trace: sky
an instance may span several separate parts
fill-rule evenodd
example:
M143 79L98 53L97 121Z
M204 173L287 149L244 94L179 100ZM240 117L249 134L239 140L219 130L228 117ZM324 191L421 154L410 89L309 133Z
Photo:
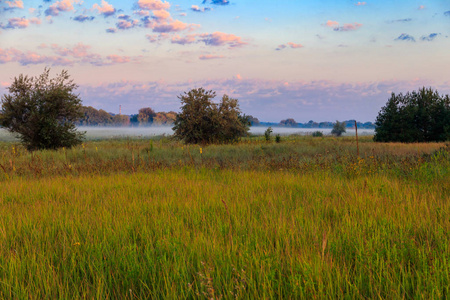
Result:
M217 99L226 94L238 100L243 113L252 115L263 121L278 122L283 119L294 118L297 122L346 120L355 119L362 122L373 121L392 93L412 91L424 86L436 89L442 94L450 94L450 0L370 0L364 1L342 0L136 0L132 1L98 0L0 0L0 95L5 94L13 79L20 74L38 76L48 66L54 76L64 69L79 86L77 90L84 105L118 114L120 105L124 114L135 114L141 107L150 107L157 111L179 111L181 106L178 96L191 89L200 87L217 92Z

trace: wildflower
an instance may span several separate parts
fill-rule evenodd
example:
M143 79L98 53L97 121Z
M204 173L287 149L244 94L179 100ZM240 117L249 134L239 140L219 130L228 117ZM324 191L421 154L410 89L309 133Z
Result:
M202 154L202 148L200 148L200 154Z
M75 246L79 246L82 245L78 242L76 242L72 245Z

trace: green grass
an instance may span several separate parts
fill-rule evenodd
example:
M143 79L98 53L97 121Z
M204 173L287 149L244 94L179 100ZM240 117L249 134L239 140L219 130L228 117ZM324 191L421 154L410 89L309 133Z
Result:
M9 143L0 144L0 298L32 299L115 298L123 299L236 298L240 299L273 298L309 299L314 298L372 298L443 299L449 297L450 275L450 168L449 153L444 144L374 144L368 138L361 141L361 158L356 157L355 141L351 138L284 137L281 144L267 143L258 138L248 139L237 145L219 145L204 147L182 145L167 139L153 140L124 140L89 142L83 147L66 150L37 152L31 155L16 145Z

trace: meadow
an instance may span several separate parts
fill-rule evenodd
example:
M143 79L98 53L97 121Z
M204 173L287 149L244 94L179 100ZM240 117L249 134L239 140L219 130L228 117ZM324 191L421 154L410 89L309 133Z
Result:
M282 137L281 143L267 142L260 136L249 137L234 145L187 146L166 137L93 140L74 148L29 153L15 142L0 142L0 299L105 299L169 299L192 298L226 299L285 298L291 299L334 298L446 299L450 294L450 145L443 143L409 144L372 142L371 137L360 137L358 156L355 137L314 137L290 135Z

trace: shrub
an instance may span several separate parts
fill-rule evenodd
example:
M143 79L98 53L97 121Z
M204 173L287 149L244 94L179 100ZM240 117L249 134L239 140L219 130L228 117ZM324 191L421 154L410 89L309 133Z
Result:
M280 143L281 142L281 138L280 134L277 134L275 137L275 139L276 143Z
M271 135L273 131L274 130L270 127L268 127L264 133L265 139L266 141L270 141L271 139Z
M343 122L336 121L331 132L331 134L335 135L336 136L340 136L344 133L346 132L346 124L347 123Z
M237 141L243 136L247 135L249 128L249 122L247 117L241 115L241 111L239 109L238 100L230 98L226 95L223 96L219 104L213 103L212 100L216 95L214 91L207 91L202 88L194 89L178 97L182 102L181 112L177 116L173 126L174 133L174 137L188 143L199 143L203 144L224 142L225 143Z
M316 131L312 133L312 136L315 137L323 137L323 132L319 131Z
M82 107L80 98L73 92L77 87L70 78L67 71L63 70L56 78L50 79L49 75L50 69L46 68L41 76L35 77L29 77L22 74L15 78L11 86L8 88L9 94L2 96L2 105L0 113L0 125L5 127L9 131L18 135L23 145L30 151L42 149L56 149L62 147L70 147L81 143L84 135L84 133L77 132L74 122L83 117Z

